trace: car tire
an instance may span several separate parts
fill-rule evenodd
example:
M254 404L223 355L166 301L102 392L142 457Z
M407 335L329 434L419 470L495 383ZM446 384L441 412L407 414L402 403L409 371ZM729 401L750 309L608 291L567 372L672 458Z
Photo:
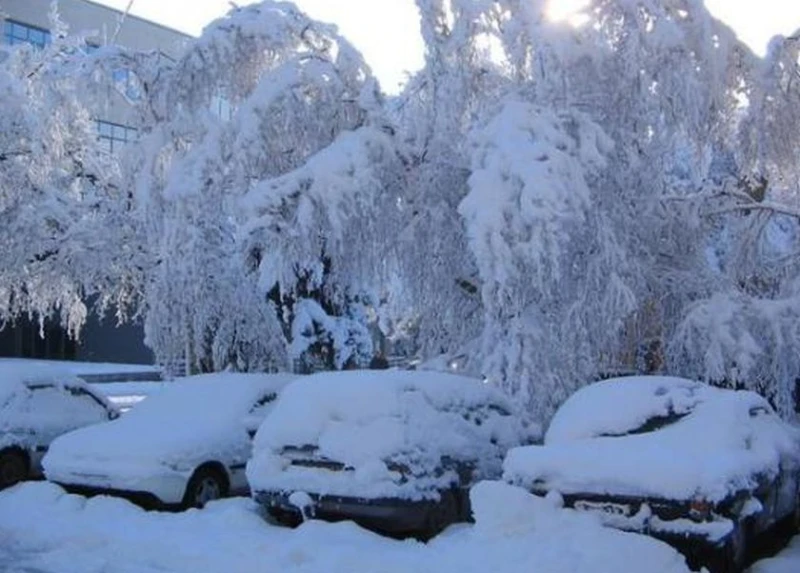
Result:
M791 526L790 537L800 533L800 492L798 492L795 501L795 505L794 510L791 517L792 521Z
M272 520L277 524L285 527L294 528L298 527L303 521L303 517L296 512L294 512L279 508L271 507L267 509L267 513Z
M182 504L185 509L192 508L201 508L210 502L227 496L228 490L227 478L216 468L209 466L200 466L191 477L187 485Z
M741 522L735 525L735 529L728 538L723 546L719 548L717 555L716 563L709 569L713 572L726 573L739 573L744 571L747 562L748 542L747 528L746 523Z
M460 505L458 500L456 491L451 489L441 492L440 502L431 505L426 517L424 537L428 539L432 538L442 531L451 524L459 520L460 511L459 510Z
M7 449L0 452L0 490L7 488L27 479L28 475L28 461L23 453L15 449Z

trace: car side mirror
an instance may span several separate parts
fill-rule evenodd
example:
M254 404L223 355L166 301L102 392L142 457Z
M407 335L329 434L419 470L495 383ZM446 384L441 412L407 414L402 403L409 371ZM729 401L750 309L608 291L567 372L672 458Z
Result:
M111 421L118 419L121 415L119 411L115 410L110 410L108 413L108 419Z
M755 406L750 408L749 412L749 416L752 418L769 415L770 411L766 407L762 406Z

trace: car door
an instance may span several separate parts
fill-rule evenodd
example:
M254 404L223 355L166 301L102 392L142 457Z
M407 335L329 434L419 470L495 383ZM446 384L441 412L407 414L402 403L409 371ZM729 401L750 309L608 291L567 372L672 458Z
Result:
M23 396L18 408L18 425L32 436L33 442L29 448L31 452L31 468L35 476L40 472L40 463L50 444L56 437L81 427L109 420L113 415L102 402L81 388L50 384L28 385L28 390Z

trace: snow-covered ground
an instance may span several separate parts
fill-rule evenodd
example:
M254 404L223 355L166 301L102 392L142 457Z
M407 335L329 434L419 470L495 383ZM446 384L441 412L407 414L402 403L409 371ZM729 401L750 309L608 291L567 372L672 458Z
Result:
M592 517L557 508L548 501L537 499L518 489L497 482L484 482L472 490L477 524L454 526L426 545L413 540L397 541L374 535L349 522L339 523L310 522L293 531L266 523L251 500L240 498L211 503L207 508L178 514L144 511L122 500L106 497L87 499L65 493L52 483L25 483L0 493L0 570L12 572L33 571L66 573L117 572L286 572L355 573L362 572L456 572L616 573L624 571L674 573L687 571L682 557L668 546L646 537L603 528Z
M82 573L219 572L356 573L361 572L512 573L675 573L687 571L683 558L668 546L647 537L601 527L592 516L558 508L548 500L537 499L514 487L495 482L484 482L473 489L476 525L455 525L427 544L411 540L397 541L377 536L349 522L334 524L312 521L293 531L266 522L253 502L245 497L214 502L205 509L176 513L146 512L123 500L102 496L90 499L67 494L57 486L46 482L31 482L0 492L0 571L7 573ZM782 554L755 564L750 573L797 573L800 569L800 536Z
M773 558L765 559L755 564L751 569L751 573L798 573L800 570L800 536L796 536L792 541L785 549Z

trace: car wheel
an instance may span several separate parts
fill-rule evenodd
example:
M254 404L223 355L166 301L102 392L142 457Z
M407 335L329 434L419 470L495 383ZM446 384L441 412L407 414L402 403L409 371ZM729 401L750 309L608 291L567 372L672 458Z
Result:
M269 507L267 512L271 519L275 521L279 525L292 528L299 526L303 521L302 516L295 512L289 511L279 508Z
M439 502L432 505L427 515L424 536L429 539L435 536L451 524L459 520L459 505L456 492L452 490L441 491L441 498Z
M796 495L794 510L792 514L792 521L791 525L792 531L789 535L800 534L800 493L799 491L797 497Z
M227 496L227 481L220 471L212 467L206 466L197 469L188 482L182 505L186 508L201 508L210 502Z
M745 523L737 523L732 533L726 541L724 545L719 549L715 565L710 568L712 572L729 573L738 573L744 570L747 560L748 543L747 534L747 528Z
M4 489L24 480L28 477L28 465L26 457L20 452L16 450L10 449L0 452L0 490Z

